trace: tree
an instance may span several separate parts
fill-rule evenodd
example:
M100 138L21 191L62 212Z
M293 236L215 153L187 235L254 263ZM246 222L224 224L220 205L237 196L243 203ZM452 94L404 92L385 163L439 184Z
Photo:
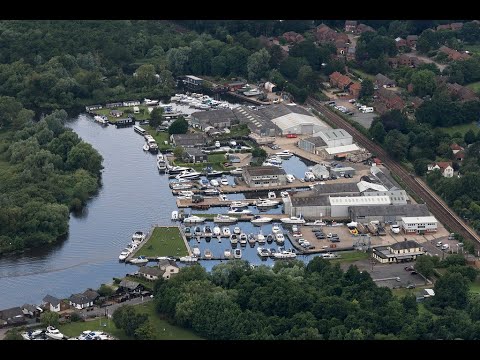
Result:
M411 82L413 85L413 90L416 95L422 97L426 95L432 95L436 88L435 74L429 70L421 70L413 73L411 78Z
M407 124L408 118L400 111L396 109L388 111L380 116L380 120L384 126L385 131L389 132L389 131L394 129L398 130L403 133L405 133L407 129Z
M150 114L150 121L149 123L152 128L156 129L163 121L163 112L164 112L162 107L155 107Z
M168 127L168 132L170 135L175 134L186 134L188 130L188 122L181 116L180 116Z
M464 141L468 144L471 144L475 142L476 141L476 137L475 134L472 129L470 129L465 133L464 137Z
M409 142L408 137L397 130L392 130L386 135L385 139L384 144L387 151L392 157L398 160L403 160L408 152Z
M427 170L427 165L432 162L431 161L427 159L423 158L419 158L421 159L416 159L414 163L414 169L416 174L420 176L422 176L426 174Z
M257 80L261 78L265 77L266 73L269 69L270 55L266 49L262 48L262 49L254 53L248 57L247 66L248 78L252 80Z
M148 320L147 321L136 329L134 333L135 338L139 340L154 340L157 338L156 335L156 330L152 323Z
M174 149L173 153L176 159L181 159L184 153L184 149L182 147L178 146Z
M372 125L369 130L370 135L381 144L382 144L385 138L386 134L386 132L383 125L381 121L376 120Z
M432 299L432 305L440 309L448 307L452 307L456 309L465 309L468 303L468 297L469 287L466 279L459 273L448 273L448 272L436 282L434 287L435 295Z
M52 326L57 327L59 323L59 317L60 317L58 313L50 311L46 311L41 314L40 319L41 323L45 326Z
M101 284L100 288L97 291L99 295L103 297L107 297L112 296L115 292L111 287L105 284Z
M76 145L69 151L67 156L67 160L65 164L68 169L76 170L82 168L88 171L92 174L98 176L103 168L102 164L103 158L89 143L81 142Z
M130 305L123 305L115 310L112 316L115 326L124 330L127 336L134 336L137 329L146 323L148 319L148 314L141 314L137 313L134 307ZM141 331L142 335L147 332ZM143 330L148 330L147 328Z
M434 265L431 259L431 257L427 256L421 256L417 258L415 265L415 269L421 274L427 278L429 278L432 274L433 276L433 271Z
M8 330L5 335L4 340L23 340L23 338L18 329L14 328L9 330Z
M361 88L359 96L361 99L365 99L371 96L373 96L374 92L374 87L373 82L369 79L364 79L361 84Z

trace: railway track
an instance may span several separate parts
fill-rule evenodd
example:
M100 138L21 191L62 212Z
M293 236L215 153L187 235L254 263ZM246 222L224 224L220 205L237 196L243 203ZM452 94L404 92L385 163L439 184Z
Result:
M380 158L385 166L393 173L400 178L405 185L425 202L431 212L437 219L451 230L466 238L473 240L476 244L475 248L480 249L480 236L452 211L446 203L425 184L419 179L402 167L399 163L392 159L382 147L371 140L354 127L348 122L332 111L329 107L314 99L310 98L306 101L330 122L336 126L346 129L352 136L355 141L363 147Z

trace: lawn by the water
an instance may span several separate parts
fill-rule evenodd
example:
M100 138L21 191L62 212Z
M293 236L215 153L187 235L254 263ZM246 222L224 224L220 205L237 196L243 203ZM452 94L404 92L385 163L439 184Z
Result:
M150 114L148 111L148 107L143 105L139 105L138 107L140 111L144 111L139 113L135 114L133 112L133 107L120 107L113 109L106 108L95 110L95 113L97 113L101 115L106 115L111 122L115 122L119 119L124 118L131 116L135 117L135 119L140 121L150 119ZM124 112L123 114L120 118L117 118L110 115L111 110L116 110L120 111ZM132 113L128 114L123 111L127 110L128 109L132 111Z
M177 256L179 257L188 255L188 252L178 227L156 227L149 239L136 254L136 256L144 255L148 257L169 256Z
M457 132L459 132L463 135L471 129L472 130L476 133L480 130L480 127L476 125L476 122L474 122L467 124L463 124L450 127L446 127L440 128L442 130L446 132L451 135L452 135Z
M157 338L159 340L201 340L201 338L190 331L190 330L178 327L170 324L165 320L161 319L155 310L154 302L152 301L139 305L135 305L135 309L139 312L148 314L149 319L156 330ZM74 337L80 335L82 331L89 330L95 331L100 330L110 334L121 340L127 340L133 338L126 336L123 330L116 328L112 320L103 317L91 321L71 323L59 326L59 330L64 334L70 337Z
M340 256L340 258L331 260L329 261L344 263L352 263L357 261L360 260L368 259L370 255L368 253L360 251L343 251L335 253Z

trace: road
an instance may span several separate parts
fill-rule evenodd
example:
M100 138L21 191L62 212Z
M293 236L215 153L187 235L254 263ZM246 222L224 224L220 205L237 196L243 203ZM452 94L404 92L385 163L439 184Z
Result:
M466 238L473 240L477 243L477 251L480 247L480 236L457 216L446 204L441 198L437 195L422 181L411 174L398 163L392 159L382 147L372 141L355 128L348 122L335 113L327 106L312 98L308 98L308 103L320 113L329 121L336 126L343 128L349 132L357 143L380 158L385 166L393 173L398 176L405 185L408 188L423 200L427 205L432 214L442 223L451 230Z

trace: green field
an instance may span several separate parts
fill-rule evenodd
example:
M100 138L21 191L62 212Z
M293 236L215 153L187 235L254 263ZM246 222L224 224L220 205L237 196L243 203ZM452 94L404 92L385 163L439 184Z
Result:
M134 107L119 107L114 109L102 108L104 109L95 110L95 113L97 113L101 115L105 115L108 117L109 121L114 122L119 119L128 117L129 115L133 117L137 120L142 121L140 120L145 120L150 119L150 115L148 111L148 107L144 105L139 105L138 108L139 106L140 113L136 114L133 114L133 108ZM110 111L115 110L123 111L124 113L120 118L118 118L110 116ZM124 112L124 111L128 109L132 111L132 113L128 114Z
M163 151L174 148L170 145L170 141L168 132L165 132L157 131L150 126L148 125L142 125L142 129L143 127L148 133L149 134L153 136L157 143L160 150L161 151ZM167 144L165 144L165 141L167 141Z
M179 257L188 255L187 249L179 230L177 227L156 227L149 239L136 254L137 257L141 255L149 257L168 256L177 256Z
M470 286L470 292L476 294L476 295L480 295L480 279L479 281L478 277L476 281L471 283Z
M210 166L215 170L222 171L229 170L223 166L223 163L227 162L223 153L219 154L209 154L207 160L209 161L206 163L198 163L194 164L190 163L184 163L175 161L174 164L180 166L190 167L196 170L197 171L202 171L205 167Z
M468 131L471 129L472 130L477 134L480 129L480 127L477 126L475 122L473 122L469 124L455 125L457 126L438 128L440 129L448 133L448 134L453 135L454 133L459 132L463 135Z
M480 45L466 45L465 47L464 45L464 50L467 50L473 53L480 54Z
M188 330L170 324L165 320L161 319L155 310L154 302L152 301L139 305L135 305L135 309L139 312L148 314L150 320L156 330L157 338L159 340L200 340L202 339ZM59 326L59 330L66 335L70 337L80 335L81 332L87 330L100 330L110 334L121 340L130 340L133 338L126 336L123 330L116 328L112 320L104 317L90 321L71 323Z
M467 85L467 87L474 91L476 94L480 94L480 81L472 83L471 83Z
M344 251L336 253L341 256L340 258L331 260L332 262L347 263L352 263L356 261L361 260L367 259L371 256L367 253L359 251L347 251L343 252Z

